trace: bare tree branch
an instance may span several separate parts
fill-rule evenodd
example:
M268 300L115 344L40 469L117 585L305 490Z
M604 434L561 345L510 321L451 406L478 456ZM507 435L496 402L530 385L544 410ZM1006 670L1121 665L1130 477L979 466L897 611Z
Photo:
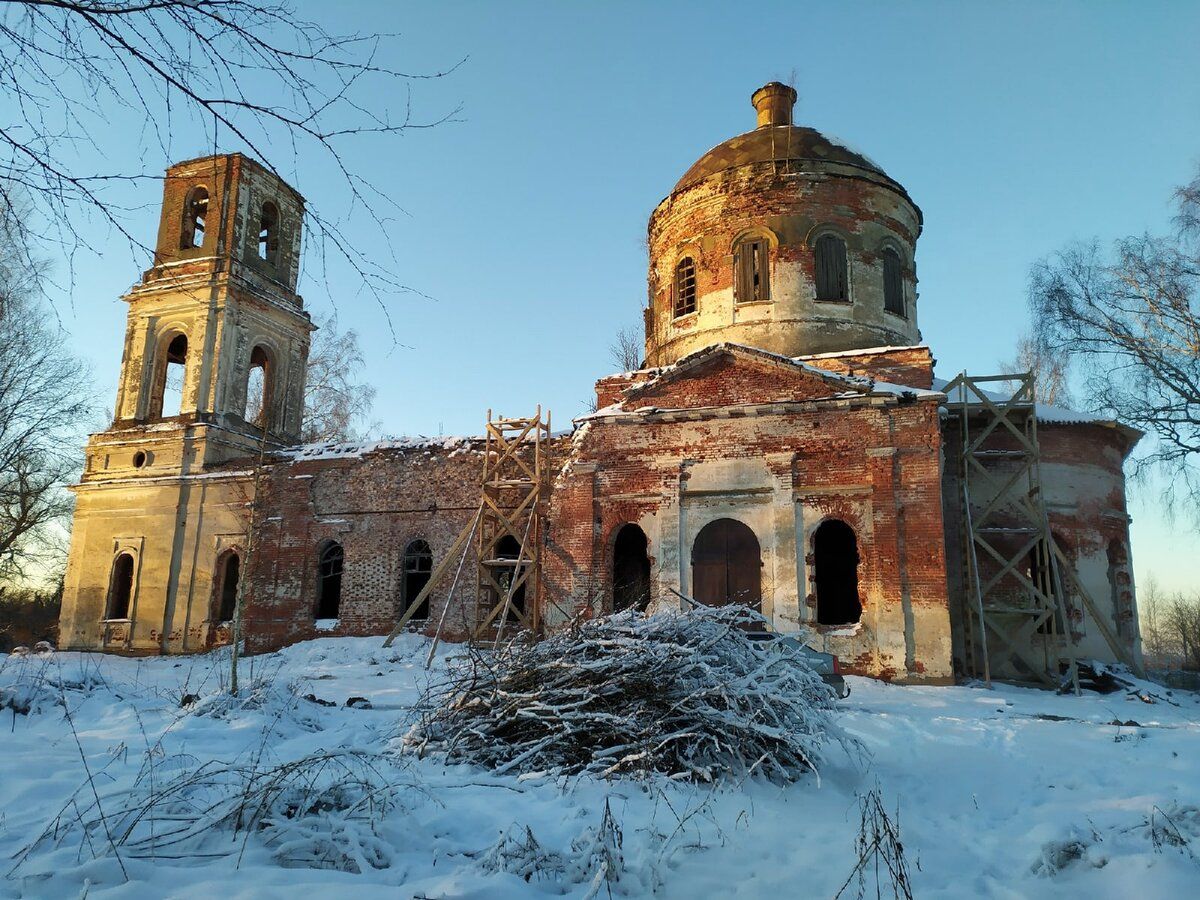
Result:
M396 55L393 34L338 35L305 18L286 0L0 0L0 87L17 113L0 124L0 201L13 210L19 197L31 198L37 215L0 224L26 248L53 242L64 250L71 272L79 250L99 250L96 226L115 233L143 260L152 250L133 233L130 208L119 205L112 190L125 182L160 178L181 140L191 151L198 133L217 151L245 150L281 177L308 149L322 155L346 186L347 215L336 217L310 203L305 222L320 267L337 258L357 276L361 289L387 312L386 299L399 292L412 292L391 269L347 237L346 222L362 214L386 237L385 219L399 205L354 170L345 156L352 141L397 135L454 120L457 108L424 121L413 116L410 84L416 80L443 77L462 63L431 73L404 72L385 62ZM96 171L96 160L128 156L126 120L131 118L154 150L137 170Z
M1035 323L1038 354L1078 364L1090 407L1146 431L1152 439L1136 459L1137 472L1160 471L1168 476L1167 501L1200 500L1200 324L1200 182L1200 177L1175 193L1177 232L1167 236L1138 235L1117 241L1110 252L1103 251L1097 242L1075 245L1033 266L1030 283L1030 300Z

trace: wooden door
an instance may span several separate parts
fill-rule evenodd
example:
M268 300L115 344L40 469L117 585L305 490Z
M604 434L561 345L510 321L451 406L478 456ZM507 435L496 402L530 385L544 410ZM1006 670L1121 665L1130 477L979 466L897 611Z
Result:
M736 520L725 518L713 521L704 527L697 536L692 552L693 596L699 602L715 606L735 602L758 608L761 601L761 556L759 543L752 530L744 524Z

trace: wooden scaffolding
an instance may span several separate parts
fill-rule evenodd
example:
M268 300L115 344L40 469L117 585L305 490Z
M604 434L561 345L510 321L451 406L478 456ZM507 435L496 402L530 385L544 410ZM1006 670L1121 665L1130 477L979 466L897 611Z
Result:
M1067 597L1078 600L1117 658L1137 672L1138 663L1110 627L1051 533L1042 486L1033 373L971 377L963 373L946 386L947 408L960 430L957 463L961 492L959 502L963 560L964 662L969 673L990 683L996 671L1009 671L1054 688L1068 682L1078 689L1077 649L1069 628ZM997 394L987 390L988 386L1002 389ZM956 448L947 447L948 457Z
M543 419L540 404L533 418L493 418L489 409L485 435L485 454L477 551L478 569L477 620L473 638L476 642L494 634L497 642L506 629L524 629L536 635L540 633L543 592L541 569L545 521L545 508L549 487L546 455L551 432L549 411Z
M455 572L436 630L430 660L440 640L473 539L477 536L478 565L476 614L470 637L475 641L487 638L492 630L497 644L504 633L524 628L536 635L540 633L543 592L541 565L545 523L545 506L549 492L547 454L551 425L548 410L543 418L540 404L533 418L494 418L489 409L486 427L480 504L449 550L430 574L429 580L398 619L384 645L389 646L453 566Z

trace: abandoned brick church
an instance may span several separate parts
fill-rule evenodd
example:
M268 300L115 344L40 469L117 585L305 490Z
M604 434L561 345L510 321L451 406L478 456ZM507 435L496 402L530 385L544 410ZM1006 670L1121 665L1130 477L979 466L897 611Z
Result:
M918 327L916 252L923 216L903 187L863 154L792 120L795 91L775 82L753 93L758 126L704 153L651 214L643 367L598 380L596 408L563 433L520 443L514 455L547 474L524 531L485 538L476 533L486 461L500 451L482 438L299 446L311 322L296 291L304 202L298 193L252 159L235 153L179 163L167 172L154 264L125 297L129 311L114 421L89 440L77 501L61 623L63 647L135 653L190 653L227 642L240 586L248 651L255 652L322 635L384 635L406 611L410 626L462 640L482 621L554 629L573 617L637 606L658 612L690 603L753 603L779 633L807 631L814 646L838 654L846 671L901 681L943 682L980 673L1031 680L1053 672L1065 656L1134 661L1139 652L1122 464L1141 435L1117 422L1033 403L1029 396L940 381ZM513 590L522 539L538 542L538 570ZM495 617L495 596L507 590L506 607Z

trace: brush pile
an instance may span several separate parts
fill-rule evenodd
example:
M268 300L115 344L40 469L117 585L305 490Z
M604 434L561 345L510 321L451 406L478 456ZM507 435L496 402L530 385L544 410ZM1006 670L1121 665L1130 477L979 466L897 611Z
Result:
M405 738L405 746L414 752L442 754L448 762L480 765L498 773L589 774L602 777L655 774L703 782L754 775L785 784L817 769L830 736L852 751L858 746L834 725L834 693L795 651L782 642L752 640L747 629L766 630L762 616L746 607L728 606L649 616L633 611L576 623L569 630L533 644L513 641L494 653L475 648L449 662L446 677L432 685L421 705L425 712Z

